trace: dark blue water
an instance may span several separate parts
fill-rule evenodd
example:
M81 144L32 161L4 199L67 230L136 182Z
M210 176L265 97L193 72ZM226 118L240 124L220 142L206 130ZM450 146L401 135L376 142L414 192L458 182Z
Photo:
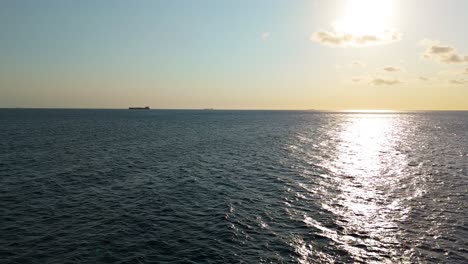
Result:
M388 263L468 263L468 112L444 112L367 114L264 111L163 111L93 110L17 110L0 110L0 263L334 263L365 262Z

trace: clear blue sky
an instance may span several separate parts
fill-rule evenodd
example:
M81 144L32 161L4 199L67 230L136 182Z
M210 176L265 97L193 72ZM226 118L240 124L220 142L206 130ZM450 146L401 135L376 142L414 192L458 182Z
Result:
M379 6L369 5L369 0L291 1L279 0L237 1L203 0L197 1L170 0L165 1L24 1L0 1L0 107L75 107L118 108L133 105L149 105L155 108L193 108L306 109L311 108L334 109L368 108L411 109L468 109L468 61L444 62L445 54L423 54L432 47L452 47L451 55L468 56L468 37L464 28L467 23L468 0L440 0L391 1L392 14L385 23L378 18L385 13ZM336 28L337 22L345 24L344 29ZM366 35L374 36L367 43ZM396 71L383 70L390 67Z

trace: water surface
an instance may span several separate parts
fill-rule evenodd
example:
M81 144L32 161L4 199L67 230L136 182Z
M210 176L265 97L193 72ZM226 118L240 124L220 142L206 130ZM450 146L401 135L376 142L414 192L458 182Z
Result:
M0 263L340 263L359 262L392 263L398 262L467 263L468 257L468 112L362 113L330 113L287 111L195 111L61 110L5 109L0 111Z

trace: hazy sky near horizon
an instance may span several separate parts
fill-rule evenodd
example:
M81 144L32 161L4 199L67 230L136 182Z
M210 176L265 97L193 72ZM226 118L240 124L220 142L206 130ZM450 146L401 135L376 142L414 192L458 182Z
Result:
M468 23L468 0L255 0L224 1L218 0L115 1L19 0L0 1L0 107L37 107L124 108L130 106L149 106L156 108L288 109L387 109L468 110L468 35L465 27Z

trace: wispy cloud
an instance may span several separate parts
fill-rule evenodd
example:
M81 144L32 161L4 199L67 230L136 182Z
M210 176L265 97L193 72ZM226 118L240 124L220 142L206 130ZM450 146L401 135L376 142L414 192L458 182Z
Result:
M267 40L270 36L270 32L263 32L261 35L261 39L263 40Z
M389 66L385 67L382 69L387 72L397 72L401 71L401 69L397 67Z
M459 53L456 48L448 45L443 45L438 42L433 40L426 39L420 42L427 47L425 52L423 53L423 57L427 59L432 59L438 61L442 63L451 64L464 63L468 63L468 55L464 55Z
M312 40L321 44L329 46L344 47L363 47L367 46L387 44L393 42L401 40L402 34L396 31L387 30L382 36L372 35L355 35L348 33L340 33L333 31L320 30L316 32L311 36Z
M451 84L460 85L468 84L468 81L464 80L451 80L449 81Z
M374 78L371 82L371 84L378 86L383 85L394 85L401 84L401 81L400 81L396 79L390 79L378 78Z
M358 61L355 61L351 63L351 66L356 67L366 67L366 64L362 62Z
M429 81L429 78L422 76L421 77L420 75L419 80L424 81Z

